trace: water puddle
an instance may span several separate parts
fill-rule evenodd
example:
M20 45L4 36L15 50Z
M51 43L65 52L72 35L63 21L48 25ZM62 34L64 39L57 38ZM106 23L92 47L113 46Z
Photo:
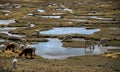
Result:
M115 19L112 18L104 18L96 16L87 16L87 18L89 18L101 20L105 20L110 21Z
M20 37L24 37L25 35L12 34L8 32L11 30L15 30L17 28L15 27L7 27L5 28L0 28L0 33L4 33L9 35L8 36Z
M88 47L88 49L82 48L70 48L62 47L62 44L60 40L56 38L52 39L48 39L50 40L47 42L41 42L37 44L33 44L34 48L35 46L37 50L36 49L36 54L42 56L43 58L52 59L65 59L69 57L77 56L88 55L95 55L105 53L96 45L95 44L95 49L94 50L90 50Z
M45 12L45 10L41 9L36 10L41 13Z
M92 34L96 32L100 31L100 29L87 29L84 27L62 27L58 28L54 28L51 30L45 31L41 31L40 34L53 34L57 35L64 34L76 34L74 33L83 34Z
M15 19L11 19L13 20L0 20L0 25L4 24L5 25L12 24L10 23L15 23L16 22Z
M29 16L33 16L35 14L31 13L26 14Z
M5 4L0 4L0 8L4 8L9 6L11 4L9 3L3 3Z
M7 10L0 10L0 12L7 13L11 13L11 11Z
M79 22L87 22L87 19L70 19L64 18L64 20L72 21Z
M5 40L1 39L0 38L0 42L5 42Z
M61 16L40 16L43 18L61 18Z

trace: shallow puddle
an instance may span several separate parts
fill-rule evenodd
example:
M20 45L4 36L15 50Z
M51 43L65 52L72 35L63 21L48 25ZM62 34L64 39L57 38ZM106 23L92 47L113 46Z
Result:
M45 10L41 9L36 10L41 13L45 12Z
M2 24L7 25L11 23L15 23L16 22L14 18L13 20L0 20L0 24Z
M61 18L61 16L40 16L43 18Z
M57 35L64 34L76 34L74 33L81 34L92 34L96 32L100 31L100 29L87 29L84 27L62 27L58 28L53 28L52 30L44 31L39 32L42 34L53 34Z
M101 20L105 20L110 21L114 19L112 18L104 18L96 16L87 16L87 18L89 18Z
M17 28L15 27L7 27L5 28L0 28L0 33L4 33L9 35L8 36L20 37L24 37L25 35L12 34L8 32L11 30L15 30Z
M4 42L6 40L0 39L0 42Z
M79 22L87 22L87 19L70 19L64 18L64 20L72 21Z
M85 50L85 48L68 48L62 47L62 44L60 40L56 38L53 39L49 39L49 41L47 42L41 42L37 44L33 44L33 46L37 48L36 53L36 54L48 59L65 59L69 57L75 56L88 55L99 54L103 53L96 45L94 50L90 50L89 48Z

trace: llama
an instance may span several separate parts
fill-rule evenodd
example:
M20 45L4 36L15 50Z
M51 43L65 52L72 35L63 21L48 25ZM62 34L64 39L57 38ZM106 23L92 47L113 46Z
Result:
M103 47L107 45L108 41L106 38L102 38L98 44L98 47L102 46Z
M94 46L94 42L91 40L85 40L84 44L85 42L85 49L87 45L89 45L91 50L92 49L96 48ZM92 47L93 48L91 48L91 47Z
M15 46L16 48L15 44L10 44L6 46L6 50L13 50L11 51L15 52Z
M94 50L94 49L87 50L86 48L84 49L85 55L92 55Z
M18 63L17 59L13 59L12 64L13 69L16 70L17 68L17 61Z
M19 44L19 50L21 50L21 51L25 49L25 45L23 44Z
M34 57L35 55L36 48L31 45L27 44L26 48L30 48L33 49Z
M25 49L27 45L28 44L26 40L27 39L21 39L21 43L24 45Z
M0 45L0 50L2 50L2 52L6 52L5 51L6 46L3 44Z
M24 54L27 59L27 56L29 53L32 59L32 54L35 50L32 48L27 48L25 49L18 55L21 56Z
M29 29L35 26L34 24L29 22L26 26L27 29Z
M72 41L72 36L70 35L68 35L64 37L63 41L70 42Z
M40 35L39 30L36 30L36 34L39 39Z

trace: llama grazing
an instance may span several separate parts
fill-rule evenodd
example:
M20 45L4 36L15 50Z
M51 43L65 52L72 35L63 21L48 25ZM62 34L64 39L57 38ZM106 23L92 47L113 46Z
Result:
M10 44L6 46L6 50L13 50L11 51L15 52L16 45L14 44Z
M36 30L36 34L39 39L40 36L40 31L38 30Z
M21 50L21 51L25 49L25 45L23 44L19 44L19 50Z
M17 61L18 63L17 59L13 59L12 64L13 69L16 70L17 68Z
M92 49L88 50L90 49L87 50L86 48L84 49L85 55L92 55L94 50L95 49Z
M18 55L21 56L24 54L26 57L27 59L27 56L29 53L32 59L32 54L34 53L35 55L35 49L31 48L27 48L25 49Z
M19 48L19 44L16 42L11 42L6 46L6 50L13 50L11 51L15 52L15 49Z
M108 41L106 38L102 38L98 44L98 47L102 46L102 47L107 45Z
M72 36L70 35L68 35L64 37L63 41L67 42L71 42L72 40Z
M86 49L87 45L89 45L91 50L92 49L96 48L94 46L94 42L91 40L85 40L84 44L85 42L85 47ZM91 48L91 47L92 47L93 48Z
M0 49L2 52L6 52L5 51L6 46L3 44L0 45Z
M26 26L26 29L29 29L35 26L33 23L29 22Z
M36 48L29 44L28 45L27 43L26 48L30 48L34 50L33 51L34 55L35 55Z
M25 46L26 49L27 42L26 39L21 39L21 43Z

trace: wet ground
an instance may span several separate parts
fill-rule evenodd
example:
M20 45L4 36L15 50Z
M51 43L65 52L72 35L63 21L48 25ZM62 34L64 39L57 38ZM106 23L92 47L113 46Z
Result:
M19 58L17 53L15 54L6 56L5 53L0 53L0 71L2 72L6 72L13 71L11 67L11 63L13 59L17 57L18 61L18 67L17 71L20 72L27 72L25 71L32 72L85 72L119 72L120 70L119 71L120 64L119 64L120 57L119 54L117 58L107 57L107 56L103 54L107 52L114 53L120 53L120 11L119 0L107 0L109 1L101 0L85 0L87 1L79 0L43 0L45 1L40 0L36 0L32 1L26 0L18 1L20 0L1 0L0 3L0 44L5 43L7 40L12 41L18 42L23 38L27 40L27 42L31 44L36 47L36 55L39 55L34 57L34 59L25 59L24 57L20 58ZM95 43L95 49L90 51L89 46L86 50L84 47L84 43L80 41L85 39L89 40L93 40ZM107 38L108 40L108 46L105 48L99 48L97 45L99 42L101 38ZM71 35L72 39L72 42L63 42L64 37L68 35ZM37 32L35 32L39 30L39 37ZM5 65L3 64L6 63Z

